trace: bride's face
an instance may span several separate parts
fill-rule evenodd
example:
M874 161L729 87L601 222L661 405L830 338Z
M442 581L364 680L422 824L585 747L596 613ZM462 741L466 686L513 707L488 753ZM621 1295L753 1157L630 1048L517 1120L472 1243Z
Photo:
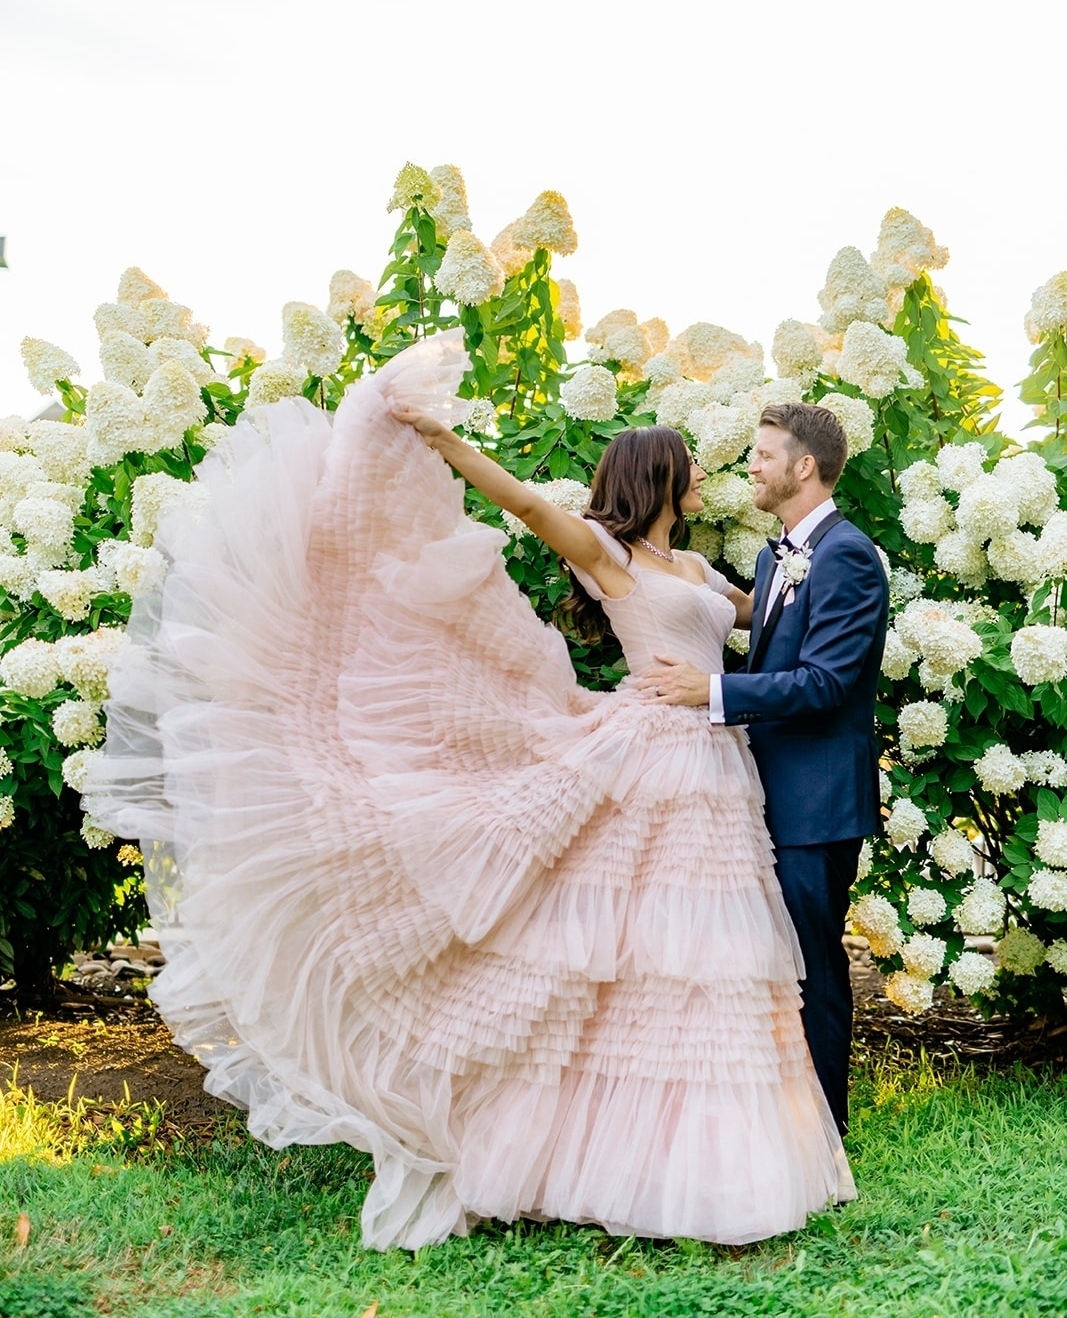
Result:
M695 462L691 462L690 469L690 484L680 503L681 510L685 515L699 513L703 507L703 501L700 489L701 485L706 478L706 474Z

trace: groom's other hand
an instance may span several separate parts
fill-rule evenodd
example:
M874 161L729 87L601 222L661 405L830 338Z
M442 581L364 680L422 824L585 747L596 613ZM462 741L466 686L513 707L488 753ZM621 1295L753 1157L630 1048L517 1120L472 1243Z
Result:
M687 661L676 659L669 656L655 655L656 666L637 680L644 699L653 703L676 705L707 706L709 702L709 676Z

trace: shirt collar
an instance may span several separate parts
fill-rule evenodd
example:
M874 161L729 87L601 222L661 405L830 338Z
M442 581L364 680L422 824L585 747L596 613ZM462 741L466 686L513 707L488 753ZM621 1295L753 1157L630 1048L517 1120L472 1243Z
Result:
M791 544L798 548L802 547L813 532L829 514L836 510L836 505L832 497L826 500L808 514L787 534Z

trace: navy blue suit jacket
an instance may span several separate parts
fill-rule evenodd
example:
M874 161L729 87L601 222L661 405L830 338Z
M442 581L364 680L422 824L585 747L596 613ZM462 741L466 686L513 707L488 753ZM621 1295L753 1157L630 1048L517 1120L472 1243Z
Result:
M795 587L794 600L762 623L776 562L769 548L757 560L753 620L748 671L723 675L722 688L726 723L749 725L750 742L765 790L767 821L772 840L779 846L806 846L871 835L879 820L878 746L875 733L874 708L888 618L888 585L883 565L871 540L848 521L841 520L827 529L814 547L807 576Z

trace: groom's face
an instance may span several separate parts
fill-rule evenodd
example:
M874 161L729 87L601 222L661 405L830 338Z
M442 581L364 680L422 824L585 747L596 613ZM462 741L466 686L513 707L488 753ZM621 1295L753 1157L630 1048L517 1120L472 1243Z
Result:
M754 483L753 502L758 509L774 514L799 491L799 483L795 471L798 460L791 454L789 446L790 437L788 432L774 426L763 425L759 429L748 467Z

